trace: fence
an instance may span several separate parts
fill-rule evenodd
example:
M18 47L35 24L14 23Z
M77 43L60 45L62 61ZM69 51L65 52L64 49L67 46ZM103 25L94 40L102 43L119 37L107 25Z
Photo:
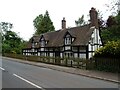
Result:
M114 58L94 58L95 64L95 68L98 70L102 71L115 72L120 72L120 59Z
M93 63L96 63L92 60L85 59L75 58L65 58L55 57L57 58L52 57L48 57L34 56L29 56L14 54L6 54L2 55L5 56L13 58L18 58L19 59L31 61L40 62L52 64L64 66L77 68L84 69L93 69L95 64Z
M39 62L47 63L52 64L64 66L77 68L84 69L89 69L89 70L91 69L103 71L114 72L120 72L120 60L118 59L112 58L114 59L110 58L92 58L91 60L87 59L73 58L63 58L55 57L57 58L52 57L48 57L34 56L29 56L14 54L4 54L4 56L15 58L16 58L24 60Z

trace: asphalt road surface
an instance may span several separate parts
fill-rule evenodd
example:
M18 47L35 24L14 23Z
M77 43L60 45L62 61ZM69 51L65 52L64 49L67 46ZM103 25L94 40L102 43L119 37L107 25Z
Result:
M40 67L35 66L21 63L12 61L11 60L3 59L2 60L2 66L0 66L0 70L2 71L2 88L118 88L118 84L116 83L111 82L107 81L100 80L92 78L82 76L78 75L71 74L54 70L46 68Z

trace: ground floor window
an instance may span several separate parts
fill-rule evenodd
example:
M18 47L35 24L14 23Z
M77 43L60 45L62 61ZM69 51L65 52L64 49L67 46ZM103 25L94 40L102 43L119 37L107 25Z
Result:
M74 53L74 57L77 58L78 57L78 53Z
M47 52L46 55L47 56L49 57L50 55L51 54Z
M67 58L73 57L73 53L71 52L65 52L64 55L64 57L69 57Z
M86 54L84 54L80 53L79 56L80 58L84 58L85 59L86 58Z
M46 53L42 52L41 51L40 56L45 56L45 54Z

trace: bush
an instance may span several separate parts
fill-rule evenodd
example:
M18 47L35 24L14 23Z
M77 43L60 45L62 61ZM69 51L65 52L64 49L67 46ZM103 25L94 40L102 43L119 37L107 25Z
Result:
M120 52L120 41L108 41L107 45L106 43L105 46L99 49L95 52L95 56L93 57L100 57L113 58L119 58Z

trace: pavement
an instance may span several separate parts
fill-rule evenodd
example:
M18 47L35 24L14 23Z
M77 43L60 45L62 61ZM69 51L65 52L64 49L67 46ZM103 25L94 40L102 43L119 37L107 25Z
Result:
M55 70L64 72L73 74L80 75L92 78L94 78L98 79L112 82L120 84L120 74L116 73L107 72L92 70L85 70L76 68L68 67L54 65L37 62L28 61L24 60L16 59L11 58L13 59L6 57L1 57L9 60L12 60L18 62L27 64L36 66L41 67L47 68Z

